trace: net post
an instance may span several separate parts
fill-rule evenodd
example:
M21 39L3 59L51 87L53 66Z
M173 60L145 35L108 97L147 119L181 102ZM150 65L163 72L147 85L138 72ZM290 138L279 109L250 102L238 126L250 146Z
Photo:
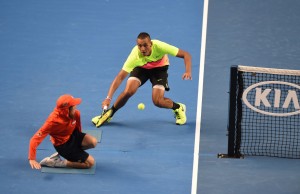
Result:
M235 154L235 145L234 147L235 141L235 136L236 132L235 127L236 126L235 123L236 118L235 117L237 103L236 105L236 97L237 79L237 66L232 66L230 70L230 84L229 89L230 87L229 96L229 114L227 130L228 134L228 155L229 157L233 157Z
M244 158L244 156L240 154L239 149L239 145L236 145L240 142L237 139L238 134L237 130L238 130L237 124L238 126L237 120L238 92L237 94L238 86L238 66L231 66L230 71L229 95L229 103L228 110L229 112L227 129L228 143L228 147L227 154L223 154L219 153L217 157L220 158Z

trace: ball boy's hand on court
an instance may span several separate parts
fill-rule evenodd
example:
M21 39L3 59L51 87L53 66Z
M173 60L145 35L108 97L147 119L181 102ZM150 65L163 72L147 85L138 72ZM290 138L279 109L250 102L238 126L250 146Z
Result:
M29 160L29 163L32 169L40 169L41 167L41 165L35 160Z

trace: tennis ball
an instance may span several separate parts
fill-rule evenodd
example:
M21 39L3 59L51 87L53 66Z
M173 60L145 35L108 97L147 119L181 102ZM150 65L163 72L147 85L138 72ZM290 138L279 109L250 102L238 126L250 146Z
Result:
M145 105L143 103L139 103L138 106L139 111L140 110L144 110L145 109Z

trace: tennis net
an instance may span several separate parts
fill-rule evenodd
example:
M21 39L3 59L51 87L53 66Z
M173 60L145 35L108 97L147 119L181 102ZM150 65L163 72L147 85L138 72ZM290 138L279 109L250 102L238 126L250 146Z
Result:
M228 128L228 153L225 157L243 157L244 155L257 156L265 156L285 158L300 158L300 109L299 105L300 95L300 70L292 70L243 66L242 66L231 66L229 111Z

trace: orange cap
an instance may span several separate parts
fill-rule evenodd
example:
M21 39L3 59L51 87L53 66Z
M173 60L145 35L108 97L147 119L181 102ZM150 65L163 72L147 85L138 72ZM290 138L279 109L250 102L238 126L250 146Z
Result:
M68 108L72 106L79 105L81 102L81 98L75 98L72 96L68 94L65 94L61 96L57 99L56 106L57 108L61 109Z

